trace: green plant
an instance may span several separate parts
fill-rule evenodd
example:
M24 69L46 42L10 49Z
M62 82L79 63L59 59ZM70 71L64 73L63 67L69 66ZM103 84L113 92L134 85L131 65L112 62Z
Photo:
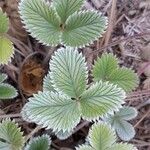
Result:
M12 121L9 119L5 120L3 120L1 124L0 122L0 149L3 150L49 150L50 144L51 144L51 140L48 135L44 135L33 138L25 145L25 138L23 137L23 133L19 127L18 124L15 123L15 121Z
M15 88L9 84L3 82L7 79L7 75L3 74L0 73L0 100L6 99L10 99L16 97L17 96L17 92Z
M32 36L39 40L42 43L49 45L55 46L61 43L67 46L76 47L82 47L92 42L102 35L105 30L107 26L107 19L97 12L84 10L80 10L82 5L85 0L53 0L50 5L47 1L47 3L43 0L22 0L19 7L21 16L22 19L26 29L30 32Z
M79 54L77 50L72 48L60 48L55 54L50 62L50 71L47 76L44 80L44 91L34 95L34 97L29 98L29 102L25 104L22 111L22 115L25 120L34 122L44 127L51 128L58 133L60 131L65 132L69 132L74 129L79 122L81 118L91 121L111 113L119 109L122 103L124 103L125 93L123 90L115 85L100 81L94 83L90 85L87 84L87 80L88 76L85 60L81 53Z
M119 110L119 111L112 115L108 115L107 118L103 119L108 123L111 124L111 125L116 131L119 137L123 140L128 141L132 139L134 137L135 133L134 127L129 123L127 121L132 119L136 117L137 115L137 110L135 108L131 107L124 106L124 107Z
M14 53L13 45L9 39L7 38L6 34L8 30L9 25L9 21L5 14L2 11L0 7L0 64L7 64L10 60Z
M91 130L89 131L88 140L89 144L85 144L80 146L77 148L75 149L78 150L110 150L108 149L115 150L137 150L133 145L126 143L116 143L116 137L115 132L110 128L111 127L107 125L102 123L98 123L94 125L93 125Z

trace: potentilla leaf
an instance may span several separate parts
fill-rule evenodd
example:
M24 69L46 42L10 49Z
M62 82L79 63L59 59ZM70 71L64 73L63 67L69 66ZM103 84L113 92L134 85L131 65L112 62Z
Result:
M113 55L114 54L108 53L110 54L106 53L104 54L96 60L94 64L92 73L93 73L94 80L97 81L101 80L105 81L109 80L109 77L113 70L115 70L119 67L117 58Z
M135 131L133 126L129 123L127 121L121 120L117 119L119 120L115 119L117 120L114 120L114 122L113 126L115 129L118 135L122 140L127 141L131 140L135 135Z
M19 7L20 11L21 17L23 20L23 22L28 31L32 34L31 35L41 42L47 45L53 45L53 46L57 45L60 41L60 19L55 10L51 7L43 0L21 0Z
M82 112L83 118L89 120L97 119L98 117L103 116L107 114L111 113L121 107L121 103L122 105L124 103L125 93L122 89L112 84L107 83L109 82L105 82L99 81L101 82L97 82L94 84L87 90L81 95L81 99L80 103Z
M1 100L6 99L11 99L17 96L18 95L16 89L12 86L8 84L4 83L0 83L0 98Z
M26 146L24 150L49 150L50 144L51 144L51 140L49 136L47 135L41 135L43 136L39 136L30 140L30 141Z
M14 52L14 50L12 42L10 40L3 36L0 36L0 64L6 64L10 61L12 56L13 56Z
M127 92L129 92L136 88L138 84L138 77L136 73L132 70L124 67L120 68L119 67L117 63L118 63L116 57L112 54L103 54L102 57L97 59L93 68L93 76L95 81L103 80L104 81L109 81L109 82L117 85L122 88Z
M8 118L7 120L3 120L1 124L0 122L0 149L3 150L22 150L24 144L24 140L22 132L21 133L19 126L18 128L18 123L17 125L14 121L10 121Z
M124 89L127 92L129 92L136 88L138 84L138 77L136 73L134 73L134 71L128 68L123 67L113 71L109 77L109 81L112 83L116 84L120 87Z
M63 92L69 96L73 98L79 98L79 97L83 92L86 88L86 86L87 80L86 82L87 76L87 69L85 61L85 59L80 52L80 55L77 50L73 48L69 48L69 47L65 49L63 48L59 49L52 58L52 59L50 62L51 77L53 85L55 86L55 89L58 89Z
M66 23L63 34L62 35L62 43L68 46L75 47L82 47L93 42L93 41L98 39L104 32L107 26L107 21L106 17L101 16L100 14L93 11L78 11L80 12L76 12L70 16L69 17L66 22Z
M95 150L95 149L87 145L82 145L78 147L77 146L76 150Z
M84 1L85 0L53 0L53 3L52 4L55 8L57 12L61 19L61 21L64 25L66 21L69 16L72 15L72 14L80 9Z
M122 107L119 111L115 113L115 116L120 117L122 119L126 120L130 120L134 119L137 115L138 113L136 109L133 107L126 106Z
M1 7L0 10L0 37L2 33L3 34L7 32L8 30L9 25L9 21L6 15L6 14L3 13Z
M64 132L72 130L80 121L81 113L77 102L73 100L67 96L61 93L47 92L39 92L39 93L34 95L34 97L30 98L28 103L26 103L22 111L23 118L26 120L26 118L31 121L37 123L38 125L42 125L42 127L47 127L48 129L52 128L54 132L56 131L60 131L62 130Z
M93 125L89 133L88 137L89 139L90 145L98 150L104 150L108 147L111 147L116 141L116 136L114 130L111 129L110 126L109 126L105 124L96 124L94 125Z

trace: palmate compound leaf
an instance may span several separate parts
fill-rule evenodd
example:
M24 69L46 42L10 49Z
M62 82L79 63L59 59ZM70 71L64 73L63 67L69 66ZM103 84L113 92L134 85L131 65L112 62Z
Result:
M106 17L104 17L97 13L93 11L78 11L80 12L76 12L70 16L69 17L66 22L66 25L64 31L62 35L62 43L65 45L73 47L82 47L93 42L93 41L98 39L104 32L107 26L107 21Z
M78 103L67 96L59 93L49 92L39 92L39 93L34 95L34 96L35 97L29 98L29 102L25 105L22 111L23 118L34 122L38 124L38 125L42 125L43 127L52 128L54 132L62 130L64 132L72 130L80 121L81 113L79 108Z
M6 15L6 14L3 13L1 7L0 10L0 37L2 33L3 34L7 32L8 30L9 25L9 21Z
M84 145L80 146L77 148L75 149L78 150L111 150L109 149L116 150L137 150L133 145L125 143L116 143L116 136L114 131L111 127L104 123L96 123L98 124L94 124L89 133L88 137L89 143L89 147L88 145Z
M7 79L7 75L5 74L1 74L0 72L0 83L1 83Z
M124 106L123 108L122 108L117 112L113 115L109 115L109 116L103 120L107 120L105 121L111 124L111 125L116 131L119 137L123 140L128 141L132 139L134 137L135 133L134 127L129 123L125 120L130 120L136 117L137 115L137 110L135 108L131 107Z
M103 34L105 29L106 29L107 23L107 19L96 12L92 11L77 11L82 4L84 0L60 0L62 1L57 0L53 1L51 7L46 3L42 0L22 0L19 7L20 9L21 18L22 18L26 28L27 28L30 33L31 31L31 35L36 38L41 42L48 45L54 45L54 46L60 43L67 45L65 46L78 47L82 47L90 43L91 43Z
M75 12L78 11L81 7L84 1L85 0L53 0L52 4L53 6L53 8L54 6L56 10L61 19L61 22L64 23L66 22L67 18Z
M47 45L51 45L53 46L57 45L60 41L60 19L56 13L56 11L51 7L43 0L21 0L19 7L20 11L21 17L23 20L23 24L24 22L25 26L31 34L34 37L41 42Z
M24 140L22 132L21 132L19 127L18 129L18 125L13 121L10 121L8 118L7 120L3 120L1 124L0 122L0 150L22 150L22 148L24 144Z
M81 95L81 99L80 103L82 112L83 118L89 120L98 119L99 116L104 116L107 114L112 113L112 112L117 110L122 107L120 105L124 103L125 93L122 89L117 87L116 85L110 84L108 82L104 82L100 81L95 83L92 86Z
M47 135L41 135L43 136L39 136L30 140L30 141L26 146L24 150L49 150L50 144L51 144L51 140L49 136Z
M63 92L69 96L73 98L79 98L79 97L83 92L86 88L86 86L87 80L86 82L87 76L87 69L85 61L85 59L80 52L80 55L77 50L73 48L69 48L69 47L67 48L62 48L57 51L50 62L51 76L52 81L54 85L55 89L58 89Z
M0 83L0 98L1 100L5 99L9 99L13 98L17 96L17 92L15 88L12 86L8 84L4 83Z
M14 50L13 45L10 40L3 36L0 36L0 64L7 64L10 60L14 53Z
M123 68L119 68L117 64L116 65L117 61L116 57L111 54L103 54L101 58L96 61L94 66L93 68L93 72L94 80L97 81L101 80L110 81L110 83L116 84L120 87L122 88L127 92L128 92L134 89L138 84L138 77L136 73L134 73L134 71L128 68L122 67Z

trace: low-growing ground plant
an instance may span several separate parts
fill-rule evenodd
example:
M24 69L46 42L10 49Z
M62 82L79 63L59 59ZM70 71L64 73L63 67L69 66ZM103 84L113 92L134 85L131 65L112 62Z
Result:
M7 64L10 60L14 53L14 50L12 42L7 38L6 34L8 30L9 26L9 20L6 15L6 14L3 13L0 7L0 65L3 64Z
M88 45L97 39L102 36L107 26L107 18L101 15L99 12L83 10L82 7L84 0L54 0L51 2L47 2L44 0L21 0L19 6L20 14L26 29L29 31L31 35L44 44L52 46L63 45L63 47L56 50L49 63L49 71L43 81L43 91L40 91L28 99L21 112L22 118L27 121L35 123L41 127L41 128L52 129L59 138L64 139L71 135L81 120L86 120L95 124L90 129L86 144L75 148L78 150L107 150L111 148L113 150L137 150L133 145L125 143L117 143L115 131L122 140L129 140L134 137L135 132L134 131L133 126L126 121L133 119L138 114L134 108L123 106L126 97L126 93L130 92L138 85L138 78L136 74L133 70L124 67L120 67L117 58L112 54L105 53L96 60L91 71L93 82L89 82L89 74L87 68L86 58L76 49ZM5 119L0 124L0 149L5 150L46 150L50 149L51 140L49 136L45 135L32 139L28 143L27 141L17 124L9 119ZM4 36L8 29L6 25L8 24L8 20L4 14L0 11L0 19L3 21L0 26L0 38L5 40ZM5 84L2 82L6 79L6 75L0 75L0 89ZM8 59L4 58L2 64L8 62ZM11 46L7 43L9 49ZM2 53L2 49L0 49L0 54ZM5 94L4 90L1 94ZM12 92L14 94L11 98L16 95Z

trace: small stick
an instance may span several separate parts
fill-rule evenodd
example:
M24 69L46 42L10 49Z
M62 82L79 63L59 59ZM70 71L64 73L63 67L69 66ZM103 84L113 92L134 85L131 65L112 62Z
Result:
M21 114L19 113L17 114L12 114L0 115L0 119L12 118L16 118L21 117Z

